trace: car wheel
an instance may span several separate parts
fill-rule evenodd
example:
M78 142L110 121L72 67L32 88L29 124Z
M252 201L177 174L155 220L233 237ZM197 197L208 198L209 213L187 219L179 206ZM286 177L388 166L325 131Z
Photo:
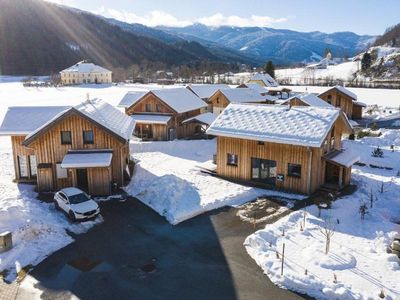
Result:
M70 210L68 214L68 215L71 220L71 221L75 222L76 220L75 214L74 214L72 210Z
M55 208L58 210L60 210L60 207L57 201L54 201Z

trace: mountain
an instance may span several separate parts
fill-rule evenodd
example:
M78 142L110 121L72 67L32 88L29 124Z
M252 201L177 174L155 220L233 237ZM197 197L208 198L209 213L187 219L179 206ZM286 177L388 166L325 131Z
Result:
M109 69L119 67L126 68L134 64L140 64L145 61L164 64L168 66L198 63L205 60L225 63L232 62L250 63L255 61L247 58L223 55L196 42L173 37L168 42L148 34L135 34L107 21L102 17L87 12L58 5L39 0L0 0L0 74L17 75L35 75L55 73L83 59L88 59ZM153 30L143 26L142 32ZM169 36L163 32L162 36Z
M400 47L400 23L398 24L393 26L387 29L383 35L379 36L376 40L374 44L374 46L385 46L383 45L394 47Z
M228 48L239 51L243 54L265 61L269 59L273 60L276 64L290 64L313 61L314 57L318 58L323 55L326 48L330 48L334 56L339 57L348 57L353 56L363 50L371 43L375 40L375 36L363 35L361 36L351 32L339 32L330 34L319 32L300 32L289 30L260 27L232 27L228 26L214 27L210 27L200 24L196 24L184 27L170 27L160 26L156 28L168 34L172 34L184 39L194 41L201 43L205 41L223 45Z

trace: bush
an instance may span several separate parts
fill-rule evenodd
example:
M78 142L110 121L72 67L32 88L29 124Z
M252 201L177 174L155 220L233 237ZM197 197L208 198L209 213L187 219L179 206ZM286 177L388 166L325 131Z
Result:
M370 136L370 132L368 131L359 131L357 134L357 138L359 139L363 139L362 138Z

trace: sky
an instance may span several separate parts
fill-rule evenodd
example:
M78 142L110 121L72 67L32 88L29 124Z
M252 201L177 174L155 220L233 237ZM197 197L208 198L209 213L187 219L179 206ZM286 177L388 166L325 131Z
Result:
M329 33L340 31L352 31L359 34L368 34L375 35L382 34L386 28L400 22L400 0L267 0L198 0L194 1L188 0L71 0L46 0L48 1L66 5L123 21L131 23L139 23L149 26L165 25L170 26L186 26L197 22L211 26L219 26L224 25L245 27L250 26L270 27L300 31L320 31Z

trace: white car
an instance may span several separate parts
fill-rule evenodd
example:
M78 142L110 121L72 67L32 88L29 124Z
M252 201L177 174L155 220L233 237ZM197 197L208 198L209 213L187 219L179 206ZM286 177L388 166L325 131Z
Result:
M74 187L68 187L70 188L65 188L59 191L54 195L54 199L55 207L62 210L67 213L72 221L87 219L92 218L99 214L100 210L98 204L89 197L86 193L79 189Z

